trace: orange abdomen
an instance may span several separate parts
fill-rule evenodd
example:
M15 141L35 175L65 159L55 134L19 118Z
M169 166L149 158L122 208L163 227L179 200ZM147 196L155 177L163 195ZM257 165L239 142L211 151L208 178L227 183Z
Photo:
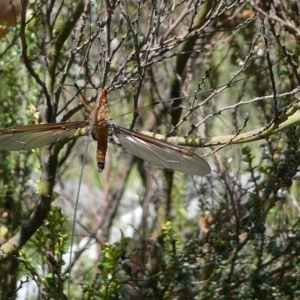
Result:
M98 172L102 172L105 166L105 160L107 148L107 142L109 131L108 127L106 126L102 128L96 128L95 131L97 138L98 143L97 146L97 151L96 155L97 161Z

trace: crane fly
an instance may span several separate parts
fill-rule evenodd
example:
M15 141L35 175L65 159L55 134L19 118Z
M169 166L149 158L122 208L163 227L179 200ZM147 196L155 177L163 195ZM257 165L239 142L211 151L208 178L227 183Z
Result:
M211 169L207 162L197 154L177 145L168 143L146 135L111 123L108 115L109 111L105 89L99 89L95 106L88 120L84 121L71 122L22 126L0 129L0 150L27 150L50 145L65 139L70 138L76 134L77 130L90 126L92 127L92 134L97 138L97 164L99 173L103 171L105 164L105 157L107 149L107 141L110 130L116 136L121 144L132 154L158 166L187 174L204 176L210 173Z

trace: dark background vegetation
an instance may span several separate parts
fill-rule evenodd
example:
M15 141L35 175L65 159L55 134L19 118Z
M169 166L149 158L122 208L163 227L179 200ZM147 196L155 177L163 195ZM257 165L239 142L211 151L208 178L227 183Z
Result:
M1 252L0 285L2 299L14 299L31 290L23 299L141 299L294 299L300 298L300 252L298 167L300 162L299 141L299 105L300 77L299 73L300 7L297 1L94 1L7 1L14 18L1 20L2 26L18 24L8 28L0 43L0 127L87 119L88 114L81 97L91 100L100 86L107 89L112 118L149 104L158 104L113 120L115 124L165 135L168 142L176 137L180 144L192 146L195 152L205 155L213 172L204 178L159 169L131 156L110 139L105 170L101 175L97 172L94 141L89 144L89 152L85 152L87 139L82 137L66 143L31 151L0 153ZM78 206L74 203L79 185L81 189ZM75 232L72 232L72 219L76 208ZM71 242L74 247L70 265L69 257ZM79 181L83 165L83 183Z

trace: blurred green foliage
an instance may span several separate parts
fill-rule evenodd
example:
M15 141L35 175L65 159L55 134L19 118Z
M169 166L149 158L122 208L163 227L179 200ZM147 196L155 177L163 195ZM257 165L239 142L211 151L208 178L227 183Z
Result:
M71 142L49 154L58 156L58 167L53 174L44 174L41 165L45 157L37 151L15 152L0 152L0 244L4 245L14 236L27 230L26 225L39 200L41 178L55 176L57 186L50 196L62 206L52 205L44 224L18 253L12 253L11 258L1 262L0 281L3 299L14 299L18 293L34 283L39 289L32 299L293 299L299 298L299 259L300 255L299 208L299 124L294 124L255 143L245 143L241 146L231 145L231 141L221 150L221 142L203 150L212 155L207 158L213 170L208 178L195 178L156 170L129 156L117 145L110 143L104 174L96 173L95 148L85 154L85 140ZM134 127L160 133L206 139L217 136L236 136L261 128L257 135L284 119L287 110L298 106L300 81L299 76L299 9L297 4L283 1L281 6L266 8L258 1L258 8L247 3L211 1L204 2L194 1L188 9L185 2L166 1L159 7L150 2L110 2L110 10L101 3L62 1L45 2L31 1L28 5L25 25L21 23L0 42L0 128L40 122L56 122L88 119L87 108L79 106L83 96L88 99L102 83L108 90L111 113L114 117L150 103L167 100L147 110L140 110ZM87 156L75 232L71 230L74 190L64 186L77 186L81 164L85 155ZM131 114L113 122L130 128L134 120ZM70 267L69 254L72 233L75 237ZM122 228L117 239L113 226L118 221ZM136 211L137 206L141 212L124 221L123 216ZM265 11L265 17L256 11L259 7ZM126 233L131 225L133 234ZM181 120L173 124L178 114Z

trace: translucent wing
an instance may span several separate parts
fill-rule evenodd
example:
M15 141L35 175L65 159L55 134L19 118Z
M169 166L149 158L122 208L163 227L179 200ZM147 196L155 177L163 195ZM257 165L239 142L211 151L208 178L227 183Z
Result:
M131 131L122 127L111 125L114 133L118 138L121 144L132 154L158 166L187 174L203 176L209 174L211 171L210 167L204 159L195 153L178 146L161 141L137 132Z
M31 125L15 127L0 129L0 150L27 150L35 148L41 147L55 143L61 140L74 136L78 128L82 128L88 125L88 123L84 121L79 122L57 123L49 124Z

